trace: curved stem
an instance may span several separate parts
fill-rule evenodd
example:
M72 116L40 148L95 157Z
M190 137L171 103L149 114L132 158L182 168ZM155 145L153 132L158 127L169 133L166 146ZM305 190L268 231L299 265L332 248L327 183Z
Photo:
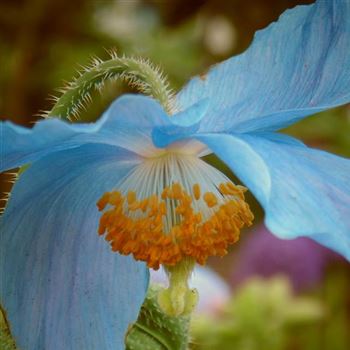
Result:
M160 71L149 62L144 60L130 57L118 57L113 54L111 59L106 61L95 59L92 65L86 68L84 72L76 79L69 83L62 91L62 96L56 99L56 103L52 109L46 116L53 116L71 120L73 116L76 118L81 110L87 103L91 102L91 92L95 90L101 90L106 82L111 80L122 79L145 94L157 99L167 112L171 114L174 109L172 104L173 96L168 83Z

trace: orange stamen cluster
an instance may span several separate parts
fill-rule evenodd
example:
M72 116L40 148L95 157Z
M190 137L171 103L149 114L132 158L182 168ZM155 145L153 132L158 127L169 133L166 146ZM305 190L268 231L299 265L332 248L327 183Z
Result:
M163 190L160 197L153 195L144 199L138 200L135 192L130 191L125 197L119 192L105 193L97 204L100 211L110 206L103 214L100 220L99 235L106 234L105 239L110 242L113 251L117 251L123 255L133 254L135 259L145 261L150 268L158 269L161 264L173 266L186 257L191 257L203 266L209 256L222 256L227 254L228 245L235 243L239 239L240 229L244 226L250 226L253 219L253 215L244 199L245 188L231 183L220 184L219 189L222 196L220 201L213 192L207 192L202 195L198 184L193 185L193 196L189 195L177 182ZM203 220L203 213L195 212L192 206L193 201L201 200L201 197L207 207L207 219ZM165 233L167 213L176 219L176 223Z

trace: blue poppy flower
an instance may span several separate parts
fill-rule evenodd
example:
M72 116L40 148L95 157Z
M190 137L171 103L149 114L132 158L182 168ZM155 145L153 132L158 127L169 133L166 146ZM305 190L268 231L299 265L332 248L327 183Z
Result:
M203 155L213 152L226 163L253 193L266 211L266 226L275 234L283 238L308 236L350 259L350 161L322 151L311 149L295 139L275 132L309 115L350 102L350 4L347 0L317 1L311 6L299 6L284 13L278 21L256 35L250 48L244 53L213 67L205 77L195 78L176 96L177 111L170 118L156 100L144 96L126 95L116 100L95 124L70 124L57 119L39 121L32 130L6 122L1 124L1 171L31 163L30 167L22 173L14 188L1 223L1 303L5 310L18 346L23 350L54 349L122 349L124 335L129 324L135 320L147 289L148 273L146 265L127 256L112 253L107 245L97 234L100 216L96 206L97 200L102 211L107 203L114 205L115 213L107 210L101 232L107 229L112 248L124 254L132 252L153 267L167 259L177 259L178 248L160 239L161 244L170 245L160 259L151 248L142 259L138 244L153 244L151 240L139 241L128 231L131 240L114 245L113 228L108 221L108 213L116 215L131 227L143 224L135 216L120 214L120 200L127 201L131 212L135 202L139 211L143 205L162 207L157 198L161 195L174 201L177 193L181 193L182 213L192 220L189 225L206 218L218 230L220 224L210 218L214 208L220 206L215 215L235 211L236 217L227 223L236 231L251 220L249 210L243 201L243 188L232 184L224 175L201 160ZM215 253L237 238L227 235L225 243L217 242L214 250L207 241L194 242L190 236L186 252L200 262L206 258L201 246ZM180 214L170 205L167 209L165 224L169 232ZM160 222L155 215L145 225ZM199 212L194 217L191 205Z

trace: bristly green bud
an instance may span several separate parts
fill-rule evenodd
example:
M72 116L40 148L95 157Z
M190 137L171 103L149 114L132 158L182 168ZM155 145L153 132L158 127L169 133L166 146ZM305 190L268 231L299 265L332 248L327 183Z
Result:
M105 61L95 58L90 66L84 68L79 77L68 83L66 87L61 89L62 95L58 98L54 98L56 102L52 110L44 114L43 117L48 117L52 116L70 120L77 119L80 112L87 104L91 102L91 93L95 90L101 91L105 84L111 81L119 79L126 82L131 86L137 89L142 93L152 97L157 100L170 115L174 112L173 99L173 95L170 89L167 81L159 69L146 60L140 58L128 57L119 57L112 51L110 60Z
M189 338L188 330L189 330L190 317L188 316L176 317L170 316L163 312L158 303L158 295L161 288L160 286L152 285L149 289L137 320L128 331L125 342L126 344L126 350L185 350L188 348Z

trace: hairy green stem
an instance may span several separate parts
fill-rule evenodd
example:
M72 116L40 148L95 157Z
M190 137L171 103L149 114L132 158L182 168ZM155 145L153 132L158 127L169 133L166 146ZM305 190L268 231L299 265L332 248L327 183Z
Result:
M152 97L157 100L170 115L174 110L172 103L173 99L172 93L166 80L158 68L154 67L151 63L145 60L131 57L119 57L112 53L112 59L105 61L95 59L92 64L83 71L80 76L71 82L63 89L61 97L57 98L54 107L48 112L46 116L53 116L65 119L72 120L72 118L76 118L87 103L91 102L91 93L95 90L101 90L108 81L119 79L124 80L133 87L137 88L141 93Z

